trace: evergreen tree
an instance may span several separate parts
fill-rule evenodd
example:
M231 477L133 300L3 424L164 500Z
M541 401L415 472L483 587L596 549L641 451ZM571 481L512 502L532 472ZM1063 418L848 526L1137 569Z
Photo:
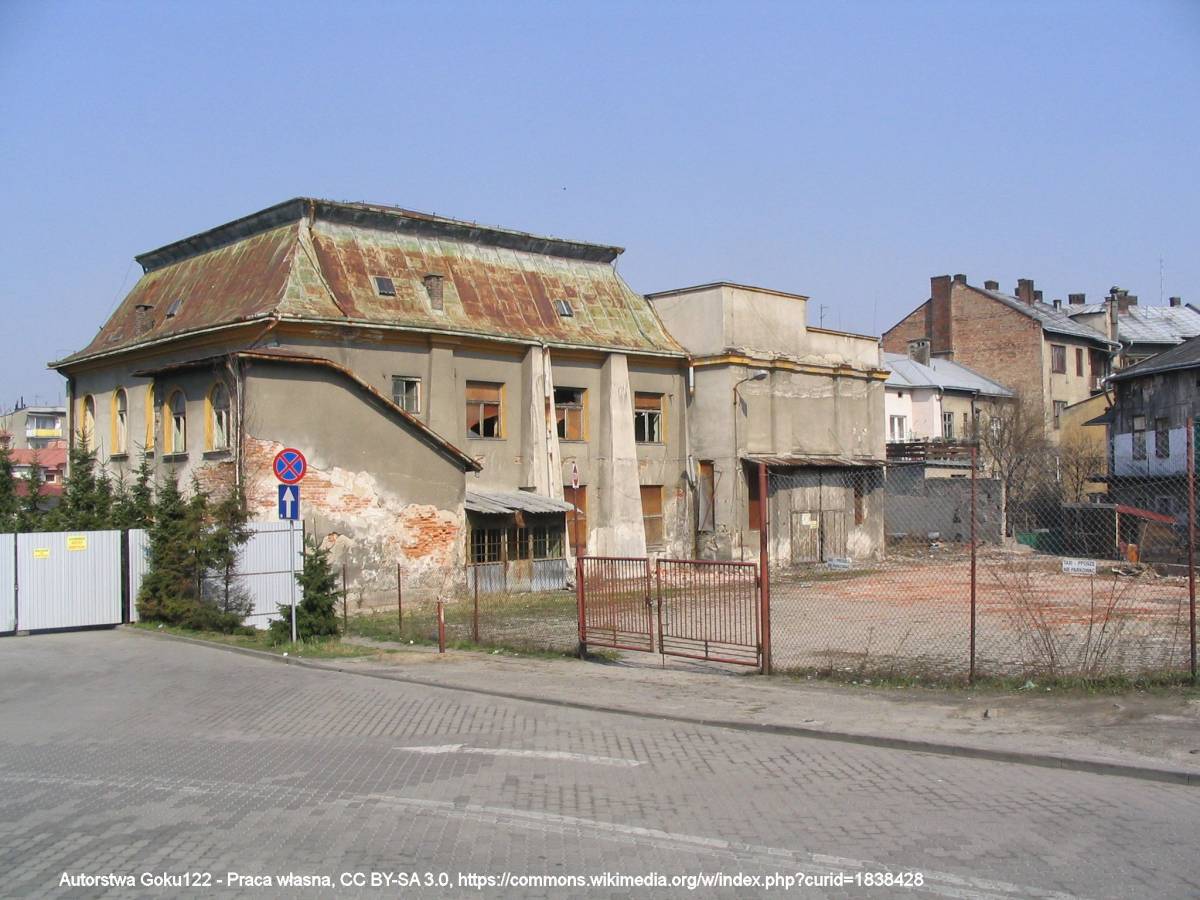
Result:
M25 481L26 491L18 513L18 531L29 532L44 530L43 523L46 514L41 508L44 479L40 462L39 454L35 451L32 455L29 474Z
M1 444L0 449L0 533L16 532L21 506L16 490L16 485L11 452L6 444Z
M208 594L224 613L237 613L244 617L252 611L252 601L239 584L237 574L240 548L250 536L246 506L240 486L235 486L224 499L212 507L212 522L208 532L207 565L210 573Z
M150 528L154 518L153 472L147 456L143 450L140 463L136 471L135 479L128 495L127 518L129 528Z
M295 575L303 597L296 607L297 636L301 640L337 635L339 631L338 619L335 609L339 599L338 580L330 560L328 550L321 547L311 537L306 541L307 551L301 572ZM277 644L291 640L291 605L279 605L280 619L270 623L271 636Z
M60 527L75 530L101 530L113 527L113 489L107 474L97 463L96 452L80 440L69 451L69 468L58 516Z

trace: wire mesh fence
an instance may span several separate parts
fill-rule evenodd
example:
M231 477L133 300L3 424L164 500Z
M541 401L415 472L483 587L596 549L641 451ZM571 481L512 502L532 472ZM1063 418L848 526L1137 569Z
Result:
M1194 664L1194 586L1189 579L1189 553L1194 553L1194 503L1186 471L1173 475L1090 475L1073 482L1064 476L1064 459L1052 451L1013 479L968 447L956 458L891 462L886 469L852 468L769 472L770 625L774 669L884 677L963 679L977 676L1083 678L1188 673Z

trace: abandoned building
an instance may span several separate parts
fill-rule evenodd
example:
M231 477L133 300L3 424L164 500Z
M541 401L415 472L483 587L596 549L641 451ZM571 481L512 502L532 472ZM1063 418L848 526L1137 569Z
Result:
M1200 334L1200 312L1190 304L1185 304L1180 297L1170 297L1167 306L1139 305L1138 297L1115 286L1101 303L1087 304L1085 294L1070 294L1066 310L1073 320L1091 327L1120 344L1120 352L1114 364L1115 369L1126 368L1167 350Z
M114 474L129 476L144 452L158 474L218 490L239 482L256 519L277 517L273 455L289 445L306 453L310 471L300 486L304 525L348 564L367 601L394 595L397 565L409 590L439 591L463 582L465 563L496 567L509 587L562 585L575 536L590 554L635 556L690 550L686 470L685 355L645 299L629 288L613 267L621 248L545 237L387 207L297 198L141 255L142 277L88 346L53 365L68 379L69 433L93 442L99 458ZM581 487L569 487L576 467Z
M812 327L807 324L807 296L722 282L649 294L648 298L670 332L690 353L689 468L696 487L694 531L697 557L720 559L758 559L760 532L759 465L768 467L771 560L803 564L845 557L872 559L883 553L884 371L877 338Z
M961 363L1010 389L1019 402L1035 404L1042 411L1047 439L1058 444L1063 409L1098 392L1120 345L1088 325L1074 321L1060 303L1045 303L1031 279L1020 279L1014 295L1000 293L998 281L985 281L983 288L970 285L962 274L932 277L930 297L883 335L883 350L894 353L907 353L910 341L929 340L931 357Z

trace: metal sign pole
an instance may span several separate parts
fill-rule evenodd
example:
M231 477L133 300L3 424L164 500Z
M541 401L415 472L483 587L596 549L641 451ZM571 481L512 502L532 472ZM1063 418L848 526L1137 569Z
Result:
M297 640L296 609L296 599L295 595L296 585L294 536L295 528L295 519L289 519L289 558L290 580L291 612L291 640L294 645Z

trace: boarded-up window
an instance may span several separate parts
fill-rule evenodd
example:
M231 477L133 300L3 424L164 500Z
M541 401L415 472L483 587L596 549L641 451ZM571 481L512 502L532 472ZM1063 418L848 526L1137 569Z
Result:
M584 405L585 391L581 389L567 388L555 388L554 393L554 402L558 436L561 440L574 441L584 441Z
M577 555L586 552L588 536L587 523L587 488L583 484L577 489L567 484L564 488L564 499L575 507L566 513L567 539Z
M635 441L641 443L661 443L663 439L663 395L648 393L635 393L634 402L634 413Z
M503 385L491 383L466 382L466 424L468 436L478 438L503 438L502 407Z
M1066 347L1062 345L1051 345L1051 360L1053 373L1062 374L1066 374Z
M698 501L698 530L702 532L710 532L715 530L715 476L714 463L710 461L700 461L699 466Z
M758 473L756 468L746 468L748 508L748 530L757 531L760 527L761 505L759 488Z
M663 491L662 486L651 486L643 485L640 489L643 520L645 536L647 546L657 546L663 544Z

